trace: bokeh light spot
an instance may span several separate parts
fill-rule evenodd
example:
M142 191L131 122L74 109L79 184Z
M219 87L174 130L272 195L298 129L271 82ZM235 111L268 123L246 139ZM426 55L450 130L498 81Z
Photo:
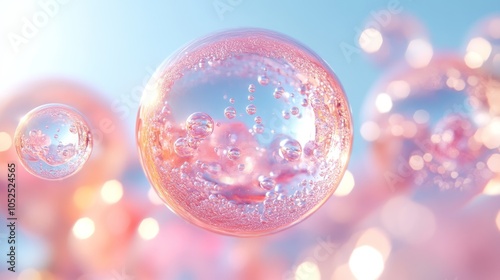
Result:
M73 227L72 231L74 236L78 239L87 239L91 237L94 234L95 230L95 224L93 220L88 217L83 217L76 221L76 222Z
M298 265L295 272L295 280L321 280L321 274L318 266L315 262L305 261Z
M500 173L500 154L494 154L490 156L487 161L487 165L490 170L495 173Z

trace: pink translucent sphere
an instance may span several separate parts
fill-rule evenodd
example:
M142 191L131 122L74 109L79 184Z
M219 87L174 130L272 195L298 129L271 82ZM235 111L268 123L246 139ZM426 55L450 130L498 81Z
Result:
M143 167L152 185L171 210L192 223L214 232L239 236L257 236L281 230L301 221L319 208L335 190L342 176L349 158L352 141L351 117L345 93L333 72L321 58L297 42L283 35L261 29L242 29L218 33L198 40L188 45L165 61L146 88L137 118L137 139Z
M74 108L60 104L48 104L36 108L27 113L21 120L14 134L14 142L20 161L27 171L36 176L44 179L53 180L63 179L72 175L80 170L89 158L92 150L92 136L90 132L90 128L85 118Z

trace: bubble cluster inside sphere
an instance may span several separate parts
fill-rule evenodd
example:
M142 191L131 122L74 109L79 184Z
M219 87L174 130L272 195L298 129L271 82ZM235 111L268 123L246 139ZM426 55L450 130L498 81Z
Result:
M30 111L22 118L15 132L14 139L16 150L22 164L28 172L43 179L52 180L57 180L67 178L80 170L91 155L93 143L89 125L83 116L75 108L61 104L46 104L38 107Z
M182 217L203 228L220 233L239 236L256 236L278 231L299 222L319 208L334 191L341 179L349 158L352 141L351 117L345 93L333 72L316 54L292 39L280 34L260 29L238 29L218 33L195 41L165 61L149 84L141 102L137 122L137 138L143 167L154 188L170 209Z

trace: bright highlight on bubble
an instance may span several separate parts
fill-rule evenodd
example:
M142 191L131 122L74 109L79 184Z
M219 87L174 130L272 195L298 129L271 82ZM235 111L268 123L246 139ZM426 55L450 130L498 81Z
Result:
M144 169L152 185L162 200L177 214L200 227L220 233L239 236L256 236L276 232L299 222L319 208L339 185L349 157L352 140L351 118L345 93L332 71L316 54L288 37L270 31L257 29L241 29L219 33L195 41L167 60L154 76L162 78L150 81L142 100L137 121L137 140Z
M16 150L22 164L28 172L43 179L53 180L64 179L78 172L83 166L90 156L92 149L92 138L89 125L83 116L73 108L62 104L48 104L36 108L26 114L21 120L15 132L14 139Z

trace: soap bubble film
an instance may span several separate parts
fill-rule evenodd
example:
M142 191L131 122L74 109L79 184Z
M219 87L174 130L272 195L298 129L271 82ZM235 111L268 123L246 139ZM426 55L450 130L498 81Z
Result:
M14 139L15 147L21 162L26 169L32 174L41 178L52 180L63 179L79 171L83 166L90 156L92 149L92 137L88 123L76 110L68 106L60 104L48 104L36 108L26 114L21 120L15 132Z
M299 222L320 207L335 190L341 179L349 157L352 140L351 117L344 91L330 68L314 53L295 41L281 34L259 29L239 29L219 33L195 41L165 61L158 71L159 79L152 79L142 99L137 122L137 139L143 166L150 181L160 196L173 211L194 224L219 233L242 236L262 235L280 230Z

